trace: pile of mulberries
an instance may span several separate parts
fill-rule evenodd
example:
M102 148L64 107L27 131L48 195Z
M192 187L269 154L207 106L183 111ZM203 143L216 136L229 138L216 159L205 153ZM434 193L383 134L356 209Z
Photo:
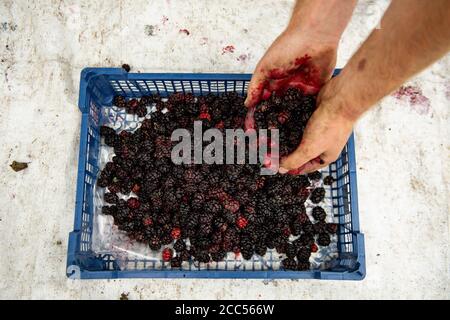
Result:
M279 129L279 151L280 157L284 157L296 149L301 141L304 130L308 121L315 109L316 101L316 97L311 95L305 96L298 90L292 88L287 90L283 96L272 94L269 99L262 102L256 107L253 120L255 129L265 128L270 129Z
M244 259L250 259L255 255L264 256L268 249L276 249L278 253L286 255L283 265L285 269L309 270L311 253L317 251L318 246L329 246L331 235L339 230L336 224L326 222L326 213L318 204L325 198L325 190L316 182L322 178L319 172L308 175L281 175L261 176L260 171L262 164L210 165L176 165L171 160L171 151L176 142L171 141L172 130L183 127L193 133L193 121L202 121L204 130L208 128L217 128L224 132L228 128L243 128L247 111L244 105L244 98L235 93L228 93L195 97L191 94L176 94L164 99L156 95L133 99L118 96L112 101L115 106L140 117L140 127L132 132L123 130L119 132L107 126L100 126L100 134L105 144L113 148L115 154L99 173L97 185L105 189L102 213L113 217L115 225L133 240L148 244L150 249L160 251L162 260L170 264L172 268L180 268L184 261L197 261L203 263L224 260L228 252L240 253ZM315 99L290 88L284 97L274 96L257 107L255 115L256 125L261 128L267 126L280 128L280 148L287 153L300 141L303 128L315 107ZM311 220L306 213L305 202L309 200L315 205Z

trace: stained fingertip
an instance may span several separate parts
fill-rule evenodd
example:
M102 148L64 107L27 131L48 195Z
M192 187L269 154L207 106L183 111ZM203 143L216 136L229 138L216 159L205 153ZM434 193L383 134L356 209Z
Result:
M247 108L251 108L255 107L255 106L258 102L260 94L257 92L253 91L250 91L247 95L247 97L244 103Z

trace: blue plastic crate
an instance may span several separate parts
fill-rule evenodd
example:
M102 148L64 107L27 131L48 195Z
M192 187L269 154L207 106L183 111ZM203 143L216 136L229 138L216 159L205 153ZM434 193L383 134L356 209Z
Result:
M91 249L94 215L93 190L99 170L98 159L100 145L99 128L105 110L110 109L114 95L121 94L130 97L140 97L145 94L157 93L164 97L175 92L191 92L197 95L234 91L245 96L251 74L210 74L126 73L123 69L109 68L86 68L81 73L79 101L79 107L82 114L74 228L69 237L67 264L67 274L68 278L93 279L138 278L256 278L272 279L289 278L347 280L362 280L365 275L365 263L364 236L359 231L355 154L354 139L352 135L337 161L329 166L328 173L336 178L336 182L332 185L330 197L332 214L339 220L338 241L338 256L328 270L288 271L273 269L259 269L254 266L246 270L237 270L232 264L224 270L214 269L200 270L193 266L188 270L153 270L154 262L138 259L127 261L126 268L121 269L111 254L96 254ZM125 115L114 120L126 124L129 128L133 123Z

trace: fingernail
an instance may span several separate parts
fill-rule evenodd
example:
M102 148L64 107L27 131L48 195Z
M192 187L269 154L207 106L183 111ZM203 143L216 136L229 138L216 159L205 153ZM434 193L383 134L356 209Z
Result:
M286 174L289 170L286 169L282 167L280 167L278 171L280 174Z

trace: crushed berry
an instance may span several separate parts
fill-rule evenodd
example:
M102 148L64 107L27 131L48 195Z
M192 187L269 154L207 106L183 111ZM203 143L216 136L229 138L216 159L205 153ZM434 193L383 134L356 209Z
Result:
M171 232L171 235L173 239L179 239L181 235L181 231L180 228L176 228L178 227L174 228L173 228Z
M140 203L138 199L136 198L130 198L127 200L127 204L130 209L136 209L140 207Z
M149 217L147 217L143 219L143 222L144 226L151 226L153 224L153 220Z
M242 229L246 227L248 223L248 220L244 217L240 217L237 219L237 223L236 223L239 229Z
M173 251L171 249L167 248L165 248L164 250L163 248L162 255L162 260L166 262L171 260L173 255Z

